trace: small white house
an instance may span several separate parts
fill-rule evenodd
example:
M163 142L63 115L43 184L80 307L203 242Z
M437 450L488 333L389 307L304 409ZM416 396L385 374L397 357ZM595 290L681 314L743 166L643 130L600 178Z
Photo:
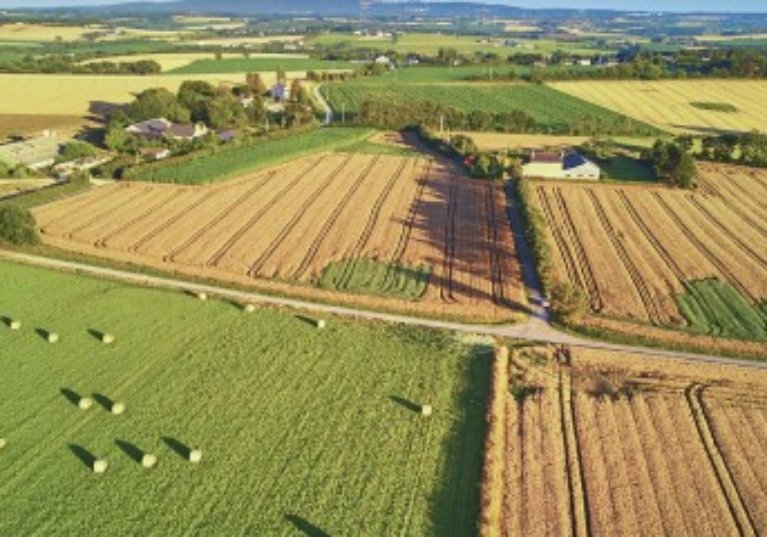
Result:
M530 158L530 162L523 166L523 177L536 178L588 180L599 180L601 176L601 170L599 166L582 156L577 151L557 152L533 151Z

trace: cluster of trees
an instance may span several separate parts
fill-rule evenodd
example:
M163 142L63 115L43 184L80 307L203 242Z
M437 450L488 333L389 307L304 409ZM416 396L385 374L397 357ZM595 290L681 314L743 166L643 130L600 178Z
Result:
M589 114L583 114L570 118L565 122L554 124L539 124L532 116L521 110L511 110L493 113L483 110L466 111L438 103L427 101L408 101L393 99L376 98L363 101L356 119L358 123L383 129L400 129L422 125L432 129L467 130L491 132L566 134L586 136L591 135L622 135L657 134L653 129L624 116L602 117Z
M692 188L695 184L697 177L697 172L694 158L688 147L676 140L669 141L663 140L658 140L644 157L652 161L657 175L670 185L685 188Z
M40 241L37 232L37 226L33 215L26 209L18 205L10 203L0 204L0 240L15 245L37 245Z
M60 73L75 74L114 74L147 75L160 73L162 69L159 63L152 60L139 60L132 62L93 61L84 63L79 58L67 55L47 55L38 57L26 56L21 60L0 62L0 72L7 73L41 73L56 74Z
M0 178L8 178L21 179L29 177L35 173L23 164L18 164L14 166L10 166L3 162L0 162Z
M767 168L767 135L755 131L748 133L730 133L719 136L712 136L701 138L700 146L696 148L694 140L689 136L680 137L676 140L689 149L694 151L697 158L716 162L742 164L746 166Z
M537 125L534 119L522 110L515 110L493 113L482 110L466 112L460 109L429 101L407 101L375 98L362 101L357 119L361 124L388 129L401 129L409 127L424 126L434 129L439 128L457 130L493 131L526 133L536 131Z

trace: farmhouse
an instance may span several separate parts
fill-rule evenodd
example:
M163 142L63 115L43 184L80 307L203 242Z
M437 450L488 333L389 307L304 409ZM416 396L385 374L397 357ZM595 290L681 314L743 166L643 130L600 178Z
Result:
M202 136L208 133L207 127L202 123L194 124L175 124L164 118L155 118L131 125L126 128L126 132L150 140L155 140L167 137L176 140L192 140Z
M23 165L33 170L38 170L53 165L61 149L62 140L50 133L46 133L42 136L3 145L0 145L0 162L3 162L10 166Z
M533 151L530 158L530 162L523 166L523 177L559 179L573 179L600 180L601 170L596 164L585 158L576 151L558 152Z

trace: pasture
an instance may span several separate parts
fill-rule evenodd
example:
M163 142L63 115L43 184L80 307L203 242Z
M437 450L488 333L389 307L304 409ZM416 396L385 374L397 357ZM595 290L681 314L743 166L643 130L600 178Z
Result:
M0 323L3 374L0 378L0 436L7 441L0 453L0 487L3 497L0 535L28 535L33 533L150 535L161 534L294 535L298 533L341 535L473 535L476 527L489 357L482 349L458 343L450 335L402 327L360 324L331 318L321 331L314 322L293 312L258 309L249 314L238 305L213 299L204 302L183 294L138 287L0 262L0 316L23 322L20 331ZM95 455L108 461L107 471L99 476L89 467ZM54 331L61 336L57 344L49 343L35 331ZM141 466L145 453L154 454L159 462L152 469ZM190 447L202 451L202 460L197 465L188 461ZM428 419L420 415L420 404L431 404L435 412ZM125 404L124 415L111 414L112 400ZM93 406L82 411L77 404L82 397L90 398ZM107 330L116 339L106 346L99 336Z
M700 185L694 193L658 187L568 184L560 182L536 182L534 199L549 225L548 239L553 251L554 280L579 286L588 296L591 313L597 318L604 317L663 327L673 327L716 336L767 341L767 317L763 307L767 293L767 205L762 201L767 194L767 173L759 170L702 163ZM701 285L702 280L713 280L721 283Z
M322 300L359 304L369 307L443 317L496 321L517 318L524 298L514 242L506 217L503 185L469 179L449 163L424 157L337 151L308 157L210 186L199 187L123 182L35 209L45 243L68 250L272 291ZM375 260L390 268L384 279L360 288L359 281L379 273L368 261ZM342 262L332 285L314 286L327 267ZM422 287L425 269L429 274L425 290L410 291ZM391 296L389 283L405 291Z
M91 32L103 29L101 26L82 26L50 25L16 22L18 23L8 23L0 25L0 41L21 42L49 42L58 40L67 41L74 41L82 39L85 34Z
M674 80L657 82L635 81L560 82L549 84L555 89L673 133L713 134L725 131L747 131L754 130L764 131L767 123L767 112L762 104L762 97L767 91L767 82L756 80L697 80L679 81ZM716 103L720 106L700 108L700 103Z
M767 444L767 374L722 366L693 365L666 359L571 349L567 354L570 366L558 363L564 356L549 348L534 347L515 350L509 360L499 359L494 367L494 390L488 420L491 425L483 490L484 511L480 535L526 535L539 532L548 535L713 535L736 534L758 535L767 532L767 458L763 447Z

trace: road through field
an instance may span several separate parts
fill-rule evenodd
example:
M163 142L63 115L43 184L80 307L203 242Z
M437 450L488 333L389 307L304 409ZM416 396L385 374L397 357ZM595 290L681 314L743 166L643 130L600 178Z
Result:
M466 324L345 307L329 305L225 288L216 286L107 268L10 251L0 250L0 258L49 269L68 271L135 284L169 289L192 293L203 293L244 303L255 303L296 309L373 321L379 321L468 333L512 338L540 343L557 344L615 352L685 360L692 362L738 366L748 368L767 370L767 362L752 361L725 357L608 343L581 338L554 329L545 319L545 315L538 313L524 323L516 325L484 325Z

